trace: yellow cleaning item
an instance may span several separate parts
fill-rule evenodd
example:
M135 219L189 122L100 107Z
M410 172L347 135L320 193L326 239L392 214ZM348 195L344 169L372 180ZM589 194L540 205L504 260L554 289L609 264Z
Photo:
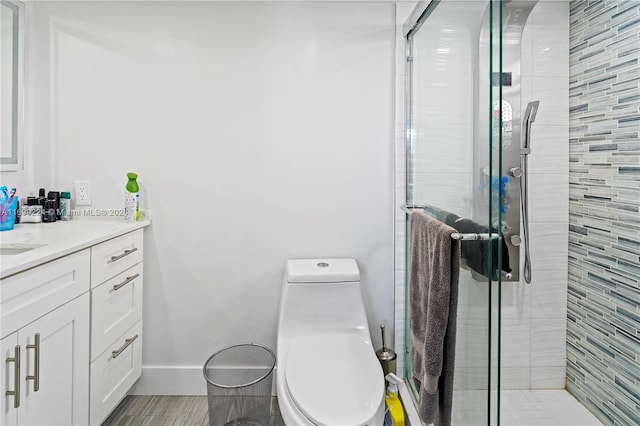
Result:
M405 422L404 410L398 394L398 385L403 382L398 376L392 373L388 373L385 377L389 384L389 385L385 399L387 410L384 423L385 426L404 426Z

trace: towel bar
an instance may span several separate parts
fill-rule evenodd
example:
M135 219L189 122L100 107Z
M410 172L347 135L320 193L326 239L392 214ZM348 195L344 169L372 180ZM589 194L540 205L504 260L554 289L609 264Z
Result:
M451 238L455 240L466 241L471 241L486 240L497 239L499 234L495 233L478 233L452 233ZM414 209L418 209L422 211L426 210L430 210L435 209L431 206L425 205L402 205L400 209L407 214L411 214L414 210Z
M467 241L470 240L474 241L481 240L489 240L498 238L497 234L479 233L481 234L469 233L452 233L451 238L455 240Z

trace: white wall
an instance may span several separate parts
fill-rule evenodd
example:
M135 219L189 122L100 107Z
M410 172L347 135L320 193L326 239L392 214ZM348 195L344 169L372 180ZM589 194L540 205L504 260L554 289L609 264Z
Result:
M30 82L41 88L32 100L36 105L31 122L37 132L39 155L47 156L49 174L34 183L67 191L76 179L92 180L93 208L119 208L128 170L139 173L144 207L152 210L153 225L145 233L144 374L136 393L204 393L201 368L208 355L225 345L249 340L275 347L277 314L284 265L286 258L323 257L355 257L361 269L364 295L376 346L379 322L393 323L393 183L394 7L393 3L195 2L39 2L32 9L30 33L33 60L30 66L39 71Z

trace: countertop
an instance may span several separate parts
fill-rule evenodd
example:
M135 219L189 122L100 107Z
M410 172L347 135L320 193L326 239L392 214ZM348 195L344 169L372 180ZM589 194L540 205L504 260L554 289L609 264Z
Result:
M0 247L6 247L11 245L34 244L44 244L44 246L32 249L18 254L0 255L0 280L33 267L102 242L147 226L151 223L148 219L130 223L126 223L120 219L81 219L67 221L58 221L54 223L33 223L17 224L13 230L0 232Z

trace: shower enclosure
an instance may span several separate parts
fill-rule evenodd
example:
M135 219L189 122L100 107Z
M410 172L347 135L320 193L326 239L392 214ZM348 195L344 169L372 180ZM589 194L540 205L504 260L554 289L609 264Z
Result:
M531 150L530 131L539 103L521 96L520 45L523 28L536 1L459 1L431 0L418 5L403 28L406 41L406 132L405 136L406 198L405 212L420 210L444 222L453 217L468 218L478 225L480 241L460 241L462 252L457 315L456 362L454 379L453 420L456 425L500 424L501 343L501 309L503 285L522 285L530 280L531 273L527 229L527 157ZM410 330L406 305L404 370L408 385L413 386L410 352ZM406 220L406 260L410 262L409 244L411 231ZM413 388L413 397L417 398L417 390ZM520 260L521 244L524 259Z

